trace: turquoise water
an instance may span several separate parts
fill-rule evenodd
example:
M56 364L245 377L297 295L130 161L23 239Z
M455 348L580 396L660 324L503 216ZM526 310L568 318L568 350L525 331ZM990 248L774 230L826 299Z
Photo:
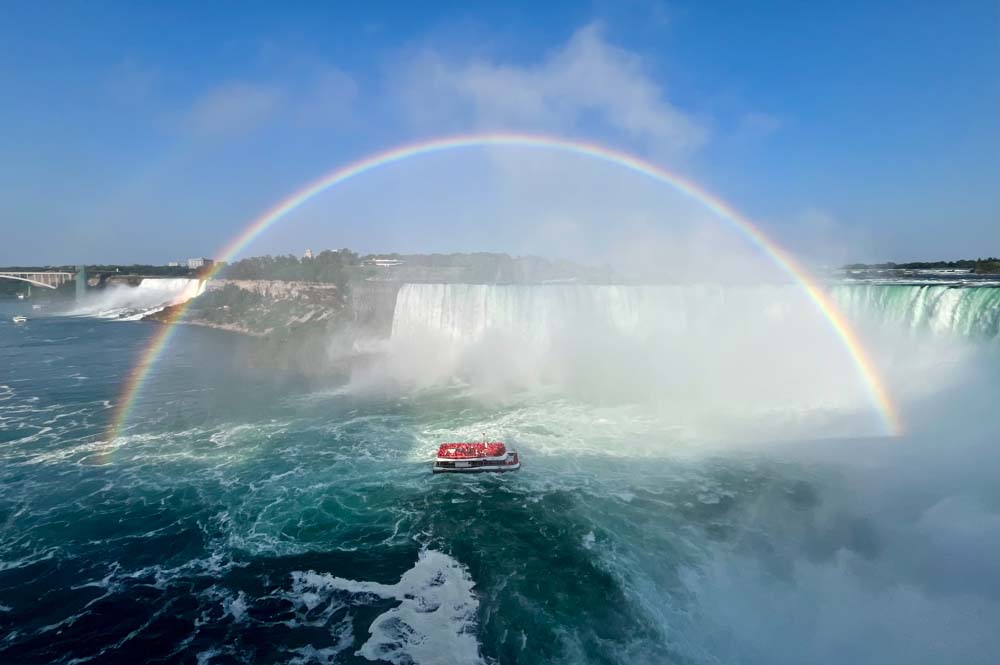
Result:
M958 497L974 496L975 510L950 502L965 474L927 486L900 485L881 465L896 466L904 457L879 439L705 447L643 405L586 403L550 393L512 395L501 402L485 400L457 384L414 392L353 393L340 377L296 378L250 367L251 342L214 330L181 328L119 437L109 440L106 429L129 365L156 330L155 325L43 317L15 327L5 314L0 338L0 663L355 663L550 663L997 662L998 579L989 562L997 549L996 496L986 481ZM433 477L428 461L438 442L484 432L503 438L522 452L520 474ZM951 549L939 541L949 532L925 528L955 514L980 516ZM839 450L866 450L874 467L843 465ZM995 455L974 476L979 483L995 469ZM962 570L948 568L958 551Z
M883 284L856 283L838 285L831 289L832 298L848 313L856 317L874 313L882 324L889 323L897 329L967 337L986 342L1000 342L1000 288L994 284L978 286L962 286L933 284Z

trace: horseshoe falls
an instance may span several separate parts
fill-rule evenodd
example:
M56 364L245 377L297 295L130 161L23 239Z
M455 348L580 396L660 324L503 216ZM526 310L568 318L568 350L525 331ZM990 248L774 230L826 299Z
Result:
M393 318L393 336L403 336L419 330L436 329L455 340L480 337L488 331L502 330L525 334L538 340L550 338L555 329L576 319L592 324L594 316L599 323L636 336L666 331L686 332L708 317L718 322L735 313L733 303L748 303L763 308L794 300L798 294L791 286L749 287L697 286L496 286L476 284L407 284L401 288ZM835 284L828 290L836 303L854 319L865 318L898 328L991 339L1000 335L1000 288L993 285L968 287L951 285L917 284Z

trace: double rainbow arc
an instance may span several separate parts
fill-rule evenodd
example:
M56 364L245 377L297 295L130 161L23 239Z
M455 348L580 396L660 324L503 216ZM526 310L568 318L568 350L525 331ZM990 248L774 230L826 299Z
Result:
M370 171L414 157L452 150L497 146L549 149L596 159L616 165L667 185L699 202L721 219L727 222L767 256L799 285L827 320L853 362L888 435L900 435L903 430L901 418L871 360L856 334L832 300L802 266L786 251L770 239L747 218L718 198L685 178L638 157L593 143L540 135L505 133L489 133L446 137L401 146L352 162L325 175L287 197L255 219L215 255L219 261L229 261L264 231L325 190ZM174 324L185 314L188 304L176 308L167 323L160 328L143 351L127 377L108 433L113 438L119 435L149 374L175 330ZM212 278L220 268L216 266L206 277Z

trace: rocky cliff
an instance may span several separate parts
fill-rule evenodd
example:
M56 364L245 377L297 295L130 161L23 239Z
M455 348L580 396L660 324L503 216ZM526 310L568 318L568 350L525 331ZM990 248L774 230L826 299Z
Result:
M373 336L380 337L387 337L391 334L393 316L397 297L401 286L400 282L372 281L355 281L350 284L349 310L352 320L356 325L365 330Z
M332 331L350 330L371 337L387 337L391 331L393 310L400 285L396 283L359 281L350 284L346 293L334 284L322 282L214 279L207 283L203 294L188 304L184 323L220 328L257 336L283 334L302 329ZM171 307L148 317L149 320L168 321L177 313L177 307Z

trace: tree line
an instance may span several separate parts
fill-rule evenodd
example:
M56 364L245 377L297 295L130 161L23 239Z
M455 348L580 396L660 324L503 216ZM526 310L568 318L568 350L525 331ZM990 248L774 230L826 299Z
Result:
M891 269L911 270L920 269L968 269L975 273L981 273L985 274L1000 273L1000 258L994 257L967 259L952 261L915 262L899 263L889 262L874 264L853 263L843 266L847 270L868 270Z
M333 283L342 288L346 286L349 279L349 268L359 263L358 254L347 249L325 250L312 257L297 257L292 255L264 256L249 257L229 264L221 271L220 276L228 279L255 280L298 281Z

